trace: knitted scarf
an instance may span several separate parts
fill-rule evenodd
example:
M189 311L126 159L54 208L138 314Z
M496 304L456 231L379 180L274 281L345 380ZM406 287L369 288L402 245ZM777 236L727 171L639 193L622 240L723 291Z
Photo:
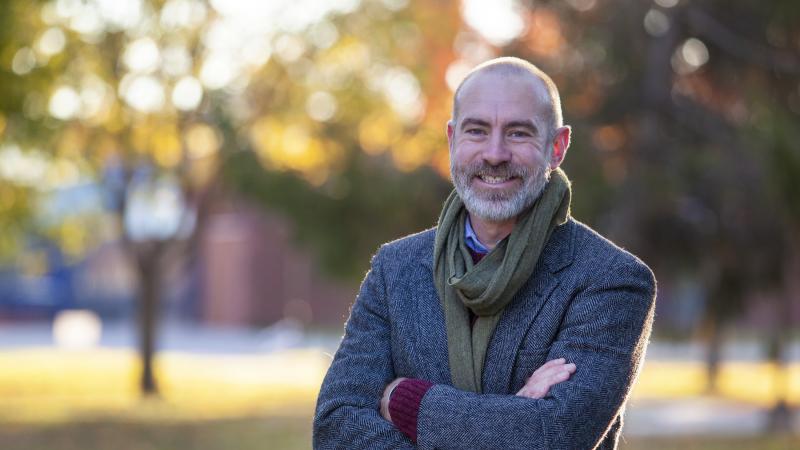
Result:
M532 274L541 253L554 228L568 221L571 195L570 183L562 169L556 169L537 201L519 216L511 234L503 240L477 264L473 264L472 259L464 241L466 210L462 201L455 191L450 194L440 215L434 243L434 280L445 315L450 369L453 385L458 389L480 393L483 367L488 344L504 308ZM478 317L471 327L468 309Z

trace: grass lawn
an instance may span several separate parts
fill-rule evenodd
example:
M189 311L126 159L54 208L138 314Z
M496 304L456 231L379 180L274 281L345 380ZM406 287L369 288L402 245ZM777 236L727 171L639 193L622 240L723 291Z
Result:
M318 389L331 358L315 350L290 351L266 355L197 355L162 353L156 360L156 370L162 395L159 400L141 400L136 389L138 361L130 351L105 349L71 352L43 348L0 351L0 450L34 449L83 450L276 449L310 449L311 417ZM792 405L800 405L800 365L794 364L788 373L781 374L768 364L729 364L723 367L720 382L723 396L767 406L775 396L770 380L784 378ZM688 363L667 362L647 362L633 395L636 399L661 399L695 395L701 392L704 383L702 367ZM798 437L774 436L761 438L628 438L620 445L620 449L689 449L800 449Z
M308 420L295 418L255 417L236 419L171 423L102 421L65 423L55 425L35 424L8 424L0 426L0 440L3 450L21 450L44 449L73 450L105 449L122 450L174 450L178 449L205 450L289 450L310 448L310 425ZM696 437L667 439L663 438L627 438L620 446L621 450L787 450L799 448L800 440L787 436L775 436L759 438L722 438Z
M767 436L763 437L750 437L746 438L738 437L692 437L670 438L648 438L628 439L619 445L619 450L792 450L800 447L800 442L796 436Z
M181 449L196 450L305 449L311 448L310 421L295 418L256 417L235 419L185 422L99 421L64 423L55 425L17 424L0 425L0 440L3 450L55 449L60 450L176 450Z

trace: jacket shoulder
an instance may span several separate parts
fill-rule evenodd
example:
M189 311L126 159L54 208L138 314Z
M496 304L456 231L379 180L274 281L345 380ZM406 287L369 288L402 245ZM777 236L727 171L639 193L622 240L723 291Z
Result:
M376 257L384 257L403 260L406 259L414 259L418 260L432 254L435 237L436 226L428 229L411 234L386 243L381 246Z
M616 244L584 223L571 219L569 225L573 227L573 240L575 248L575 260L581 268L596 273L601 273L626 268L638 273L640 277L647 278L649 284L655 285L655 280L652 270L638 257L624 248ZM610 270L603 270L604 266Z

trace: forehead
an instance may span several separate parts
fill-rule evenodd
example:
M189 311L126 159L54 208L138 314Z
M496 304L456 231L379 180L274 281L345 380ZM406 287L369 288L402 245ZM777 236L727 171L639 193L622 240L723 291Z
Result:
M458 97L459 109L459 121L468 117L502 121L531 119L539 121L544 119L550 108L548 93L544 82L537 77L529 74L487 72L475 74L464 83Z

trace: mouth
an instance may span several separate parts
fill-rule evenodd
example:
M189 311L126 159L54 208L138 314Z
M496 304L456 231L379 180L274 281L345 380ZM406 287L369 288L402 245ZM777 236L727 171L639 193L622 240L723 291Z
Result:
M482 184L494 187L506 187L516 182L520 178L515 176L495 176L478 174L473 177Z

